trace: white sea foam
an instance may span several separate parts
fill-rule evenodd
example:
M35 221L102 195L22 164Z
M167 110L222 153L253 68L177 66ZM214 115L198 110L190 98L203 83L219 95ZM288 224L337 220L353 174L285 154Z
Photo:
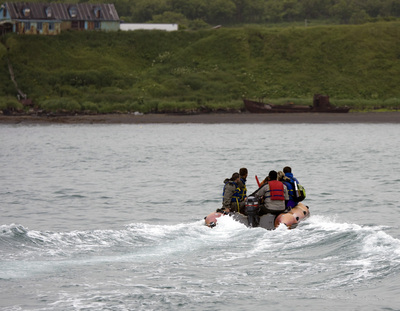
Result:
M367 235L364 239L363 248L363 252L367 254L375 254L381 257L386 257L391 260L395 260L400 261L400 240L393 237L386 233L382 231L377 231L372 234Z
M342 232L345 231L357 231L362 229L363 228L359 225L354 223L351 223L337 222L337 217L334 215L326 216L316 215L312 215L307 221L308 225L307 228L314 229L322 229L328 231Z

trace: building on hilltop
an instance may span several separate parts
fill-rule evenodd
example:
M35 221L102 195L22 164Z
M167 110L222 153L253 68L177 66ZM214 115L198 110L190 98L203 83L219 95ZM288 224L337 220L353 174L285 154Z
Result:
M23 34L36 34L55 35L67 29L78 30L91 30L118 31L120 28L120 20L117 12L113 4L103 4L81 3L72 4L60 3L40 3L18 2L13 3L7 2L0 6L0 34L12 32Z

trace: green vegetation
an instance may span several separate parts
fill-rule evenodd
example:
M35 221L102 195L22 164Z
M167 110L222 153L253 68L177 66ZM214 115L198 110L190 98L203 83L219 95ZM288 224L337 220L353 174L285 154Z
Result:
M9 110L19 111L23 110L23 106L16 98L8 97L0 97L0 111Z
M1 38L0 53L1 62L0 79L0 107L9 107L13 102L10 98L16 98L16 90L10 78L6 58L11 61L19 88L31 98L38 107L47 111L58 111L84 113L130 112L178 112L236 110L243 109L242 98L261 98L274 103L293 102L300 105L311 105L314 93L326 94L330 96L332 104L339 106L346 105L358 110L387 109L400 109L400 21L354 25L275 28L271 27L253 26L175 32L143 31L107 33L99 32L65 32L58 36L35 36L10 34Z
M400 4L398 0L220 0L216 1L212 0L115 0L68 0L68 3L86 2L97 3L114 3L120 17L124 22L143 23L147 22L162 23L175 23L185 28L198 29L207 25L237 25L247 23L287 23L300 22L304 25L306 20L314 25L320 23L361 24L367 22L396 19L400 17ZM30 2L43 2L43 0L30 0ZM9 2L21 2L18 0L9 0ZM51 0L48 2L61 2L58 0Z

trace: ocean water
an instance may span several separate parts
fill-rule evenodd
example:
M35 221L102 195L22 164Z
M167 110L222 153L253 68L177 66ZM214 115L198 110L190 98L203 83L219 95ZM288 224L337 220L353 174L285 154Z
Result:
M0 125L0 310L262 310L400 310L400 231L399 227L400 211L399 195L400 183L400 124L341 124L154 124L130 125ZM223 180L243 166L250 170L247 185L249 193L256 189L255 175L262 179L273 169L280 170L287 165L291 166L295 175L306 189L307 197L304 202L310 207L311 216L292 231L282 226L272 232L259 228L247 228L228 217L222 217L217 227L211 229L203 225L203 218L221 205Z

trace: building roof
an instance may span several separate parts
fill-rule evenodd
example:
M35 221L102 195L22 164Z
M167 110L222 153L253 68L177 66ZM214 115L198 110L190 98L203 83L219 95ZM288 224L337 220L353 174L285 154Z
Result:
M73 4L59 3L40 3L18 2L13 3L7 2L5 4L9 12L11 19L28 20L75 20L98 21L119 21L119 16L113 4L104 4L82 3Z

